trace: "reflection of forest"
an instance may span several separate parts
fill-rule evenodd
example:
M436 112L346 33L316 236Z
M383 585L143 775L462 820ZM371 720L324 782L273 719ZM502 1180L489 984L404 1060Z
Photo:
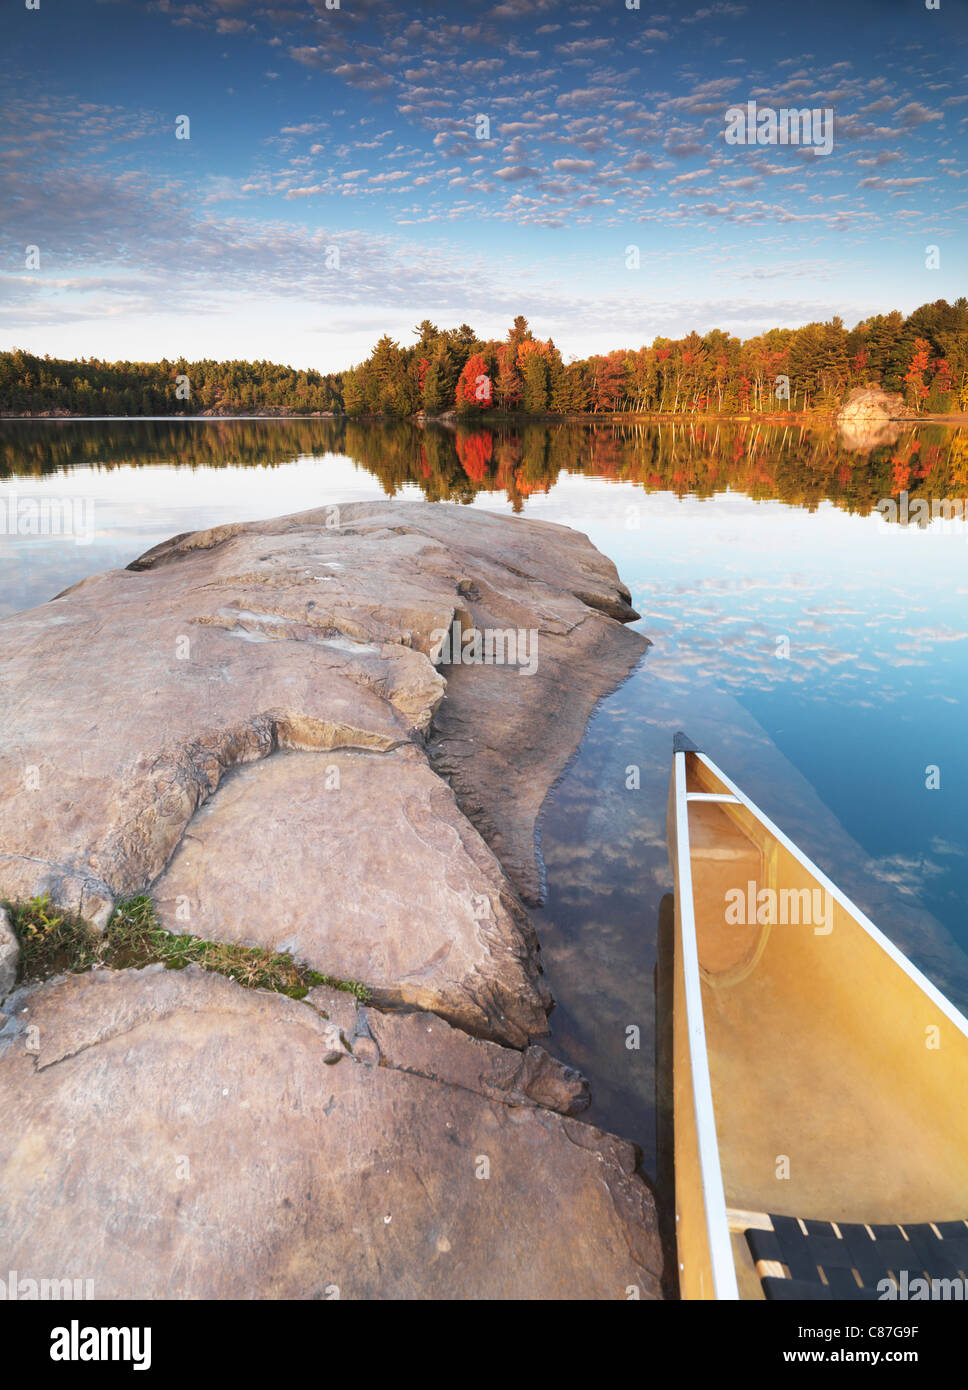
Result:
M647 490L710 496L725 490L812 507L827 499L850 511L870 512L879 500L907 490L912 497L961 497L968 494L968 430L927 424L901 431L896 441L864 452L848 449L836 430L741 422L715 423L570 423L452 429L401 422L380 424L339 420L130 420L91 422L5 422L0 429L0 477L49 475L79 465L103 469L164 464L180 467L277 466L328 453L344 454L378 479L389 497L406 484L416 484L428 499L469 502L481 491L505 493L517 512L531 493L549 490L563 472L640 485Z

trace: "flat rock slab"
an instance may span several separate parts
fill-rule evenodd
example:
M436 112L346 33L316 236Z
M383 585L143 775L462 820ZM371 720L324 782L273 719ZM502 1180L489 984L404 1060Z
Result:
M452 790L429 766L422 751L411 745L391 752L282 753L232 771L196 815L152 892L162 923L172 931L282 951L324 973L365 984L377 1002L434 1011L463 1028L521 1045L544 1031L551 1001L537 966L537 946L531 922L491 851L458 807Z
M20 898L47 891L56 903L104 924L117 898L146 890L165 868L192 818L230 768L283 750L388 749L424 740L448 688L447 713L431 747L436 767L452 779L458 799L526 897L539 894L533 824L543 796L573 752L594 703L633 667L646 642L620 624L636 616L612 565L583 536L564 527L431 503L364 503L183 535L153 549L128 569L90 577L46 605L0 620L5 657L0 678L0 896ZM440 636L458 615L487 617L496 628L537 630L542 645L535 675L483 666L434 669Z
M361 1065L334 1047L333 1024L306 1003L247 989L193 967L180 972L145 969L64 977L13 995L0 1040L0 1109L17 1120L0 1130L0 1266L25 1278L90 1278L97 1298L255 1298L616 1299L660 1297L661 1260L651 1193L636 1171L634 1147L580 1122L535 1106L510 1104L391 1065Z

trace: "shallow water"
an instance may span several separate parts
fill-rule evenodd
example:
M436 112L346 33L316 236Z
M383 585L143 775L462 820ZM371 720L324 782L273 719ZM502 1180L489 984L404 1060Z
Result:
M648 1170L654 1168L653 973L658 905L671 886L665 847L665 813L672 733L683 727L962 1008L968 1007L968 931L963 908L968 886L968 761L963 721L968 672L968 523L938 520L924 528L887 521L875 507L883 499L968 497L968 432L934 426L910 429L869 452L850 449L832 432L729 426L529 426L522 431L442 430L310 421L0 422L0 505L28 534L0 534L0 615L43 601L89 573L122 565L175 532L384 495L449 500L575 525L614 560L643 617L637 625L654 643L630 679L598 708L575 759L547 802L541 828L549 897L538 917L545 969L556 998L551 1048L589 1074L595 1096L590 1118L640 1143ZM29 534L31 506L47 500L74 506L78 535ZM626 1046L632 1024L640 1030L640 1048Z

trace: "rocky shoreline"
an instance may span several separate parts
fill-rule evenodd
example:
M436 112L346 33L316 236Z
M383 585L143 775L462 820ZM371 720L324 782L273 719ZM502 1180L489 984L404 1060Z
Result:
M97 969L20 986L0 1002L0 1101L15 1121L0 1138L0 1263L24 1273L93 1277L95 1297L659 1298L663 1265L652 1198L633 1145L582 1122L588 1083L541 1048L551 1002L527 905L541 899L534 826L545 795L576 749L593 706L631 671L647 642L624 625L637 616L612 564L576 531L437 503L361 503L173 537L124 570L90 577L46 605L0 621L8 654L0 702L7 736L0 757L0 898L17 903L41 895L103 929L119 900L150 892L162 925L176 933L285 953L332 977L362 982L362 999L319 985L298 1001L196 968ZM442 639L455 622L496 651L527 634L535 662L473 659L441 666ZM0 989L12 988L11 949L0 953Z

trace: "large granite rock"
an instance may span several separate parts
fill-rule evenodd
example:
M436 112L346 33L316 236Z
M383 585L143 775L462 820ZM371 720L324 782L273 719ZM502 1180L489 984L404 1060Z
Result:
M322 972L367 984L371 1004L319 986L299 1003L196 970L96 971L14 991L0 1022L0 1266L30 1277L91 1278L96 1297L657 1298L662 1265L651 1193L637 1170L635 1148L574 1118L589 1104L586 1080L535 1045L550 1006L533 927L519 895L539 895L534 823L546 792L575 749L595 701L629 672L646 643L620 624L635 616L612 565L569 529L444 506L372 503L196 533L159 545L128 570L92 577L45 606L0 621L6 657L0 680L0 900L42 893L103 927L117 898L148 890L170 930L285 951ZM454 623L528 632L534 674L506 666L441 664L441 639ZM12 986L17 954L0 923L0 990Z
M171 928L265 945L289 945L325 973L353 976L375 986L384 1000L430 1008L483 1034L519 1044L543 1029L548 997L539 984L534 937L510 884L536 897L535 819L546 792L576 747L595 701L630 671L646 642L620 623L635 616L613 567L584 537L563 527L434 504L366 503L193 533L157 546L127 570L90 577L50 603L0 621L6 658L0 702L5 737L0 757L0 896L12 899L47 891L54 902L104 924L117 897L154 889ZM537 633L538 663L532 676L507 665L434 665L453 620ZM342 791L328 794L317 768L283 752L357 754ZM432 767L450 780L458 804L426 766L428 735Z
M526 902L541 902L541 875L535 848L535 826L545 795L571 758L597 701L626 677L649 644L646 638L621 626L638 617L611 561L571 528L438 504L363 503L323 509L276 521L220 528L176 538L150 551L131 568L157 567L236 538L282 534L299 564L294 542L300 527L320 528L326 543L343 543L329 551L334 570L312 622L332 621L340 631L364 641L400 641L435 655L440 633L456 622L467 629L537 632L538 666L533 676L510 665L449 664L440 668L447 681L441 702L422 720L421 731L430 725L429 750L435 767L451 781L462 809L477 826Z
M437 1065L405 1031L447 1024L415 1016L392 1041L384 1033L381 1065L361 1063L334 1044L334 1024L309 1004L243 988L193 967L180 972L154 968L63 977L14 994L0 1043L0 1195L0 1265L24 1279L57 1276L92 1279L95 1298L515 1298L619 1299L660 1297L661 1259L651 1194L636 1172L633 1146L549 1109L481 1092L480 1076L500 1074L499 1058L479 1069L463 1060L463 1080L428 1079Z

